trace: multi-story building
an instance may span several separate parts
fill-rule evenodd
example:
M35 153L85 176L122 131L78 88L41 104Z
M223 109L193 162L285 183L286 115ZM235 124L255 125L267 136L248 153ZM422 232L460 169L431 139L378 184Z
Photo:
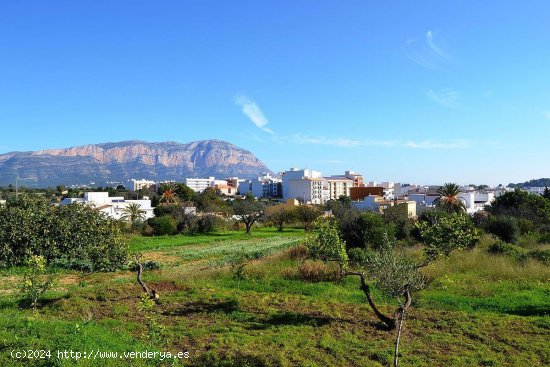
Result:
M388 200L392 200L395 198L394 191L395 183L393 182L377 182L371 181L366 184L367 187L383 187L384 191L384 198Z
M256 197L272 198L281 197L282 193L282 179L274 177L268 174L263 175L254 180L245 180L239 184L239 193L243 195L249 193Z
M350 197L350 190L354 185L354 180L343 176L331 176L326 178L329 194L329 200L336 200L343 196Z
M133 191L138 191L143 189L147 189L152 186L156 185L155 181L154 181L143 179L139 180L133 179L131 181L133 184Z
M321 176L321 172L310 170L309 169L299 170L295 168L291 168L289 171L285 171L282 176L283 199L296 199L301 201L304 203L321 204L327 201L330 197L327 180Z
M61 205L82 204L87 205L112 218L117 220L122 219L125 215L125 209L131 204L135 204L139 205L139 208L144 211L145 219L154 218L154 209L151 205L151 200L145 197L141 200L127 200L122 197L109 197L107 192L85 192L83 198L66 198L59 204Z
M214 177L210 177L206 178L184 178L184 184L193 190L198 193L200 193L209 187L213 187L214 186L214 182L216 181Z
M344 176L349 179L353 180L353 186L356 187L365 187L363 175L360 174L353 171L345 171L345 172Z

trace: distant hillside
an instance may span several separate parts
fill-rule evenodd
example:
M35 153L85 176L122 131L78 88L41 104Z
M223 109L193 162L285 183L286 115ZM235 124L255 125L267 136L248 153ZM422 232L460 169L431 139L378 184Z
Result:
M521 183L511 183L507 186L514 188L533 187L550 187L550 178L542 178L538 179L532 179L532 180Z
M206 140L184 144L173 142L150 143L142 141L129 141L89 145L60 149L53 149L30 152L15 152L0 154L0 185L14 184L17 176L21 185L37 187L54 186L60 184L66 185L95 183L95 185L104 185L108 182L124 182L132 178L143 178L155 180L181 180L185 177L204 177L213 176L222 178L233 176L245 178L253 177L265 172L271 172L268 167L250 152L224 141L214 140Z

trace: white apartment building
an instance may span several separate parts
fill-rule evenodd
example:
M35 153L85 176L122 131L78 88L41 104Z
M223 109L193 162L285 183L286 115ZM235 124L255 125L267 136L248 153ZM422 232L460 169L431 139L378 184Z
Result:
M280 197L282 194L282 179L273 177L268 174L263 175L254 180L245 180L239 183L238 191L242 195L249 193L256 197L262 197L267 198Z
M193 190L198 193L200 193L209 187L213 187L215 185L215 181L216 181L214 177L210 177L206 178L184 178L184 184ZM227 184L227 182L224 183Z
M145 211L145 219L154 218L154 209L151 205L151 201L145 197L141 200L126 200L122 197L109 197L107 192L85 192L83 198L66 198L59 204L61 205L82 204L87 205L97 210L114 219L120 220L125 214L124 209L133 203L138 204L141 210Z
M282 176L283 199L295 199L300 200L305 203L316 204L322 204L328 200L330 196L327 180L323 178L321 172L310 170L309 169L299 170L295 168L291 168L289 171L285 171Z
M133 179L131 181L133 185L133 191L138 191L143 189L147 189L152 186L156 185L155 181L154 181L143 179L139 180Z

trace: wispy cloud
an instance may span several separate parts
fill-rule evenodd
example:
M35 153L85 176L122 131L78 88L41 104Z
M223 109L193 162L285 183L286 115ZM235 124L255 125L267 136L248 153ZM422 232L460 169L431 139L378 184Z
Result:
M257 127L262 130L270 134L274 134L274 132L266 126L270 123L265 116L262 111L256 103L245 96L239 95L241 96L236 96L234 100L237 105L241 107L242 111L252 122Z
M334 137L336 138L330 138L323 136L317 136L298 134L294 134L290 136L281 136L275 138L280 142L289 142L297 144L303 144L322 145L339 147L348 148L356 147L361 144L359 140L344 138Z
M548 120L550 120L550 110L544 110L542 113L543 117Z
M422 38L418 39L414 38L408 39L403 46L403 51L410 60L423 67L434 70L441 69L454 59L452 55L446 50L445 42L436 30L427 30Z
M408 141L402 144L403 147L411 148L416 149L463 149L467 148L471 146L471 142L464 140L459 139L455 139L450 141L444 142L435 142L430 140L426 140L418 142L412 141Z
M426 95L433 101L443 106L448 107L454 108L459 107L460 103L459 102L460 96L461 98L461 93L458 91L450 89L446 89L437 91L430 89L426 91Z
M299 134L295 134L290 136L273 136L274 141L281 144L291 143L296 144L302 144L323 145L344 148L357 148L374 146L391 148L391 147L415 149L465 149L471 147L473 143L471 141L462 139L455 139L444 141L422 140L424 141L402 140L361 140L345 138L329 138L322 136L312 136Z

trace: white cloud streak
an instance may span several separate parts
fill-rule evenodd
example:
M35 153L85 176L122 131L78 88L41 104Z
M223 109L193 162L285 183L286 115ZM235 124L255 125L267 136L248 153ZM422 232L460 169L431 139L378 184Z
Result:
M361 145L361 143L359 140L344 138L329 138L322 136L317 136L298 134L294 134L290 136L277 136L273 139L282 144L288 142L302 145L308 144L313 145L319 145L332 146L346 148L352 148Z
M251 100L248 97L240 95L242 96L236 96L234 100L237 105L241 107L242 111L251 121L254 125L265 132L270 134L274 134L274 132L266 126L270 123L269 122L259 107L255 102Z
M446 89L437 91L430 89L425 93L431 100L442 106L453 108L456 108L460 106L459 100L462 94L458 91L450 89Z
M435 142L430 140L426 140L418 142L412 141L408 141L402 144L403 147L415 149L463 149L471 147L471 143L466 140L456 139L446 142Z
M412 149L421 149L425 150L434 149L465 149L473 146L470 141L462 139L456 139L445 141L439 141L425 140L421 141L403 140L371 140L363 141L355 139L343 138L329 138L322 136L312 136L299 134L295 134L290 136L274 136L273 140L280 144L284 144L288 143L304 145L320 145L344 148L355 148L375 146L378 147L392 147Z
M427 30L422 39L414 39L414 38L406 40L402 50L410 60L425 68L433 70L439 70L444 68L444 66L453 61L453 57L445 48L443 39L438 36L438 32L433 30Z

